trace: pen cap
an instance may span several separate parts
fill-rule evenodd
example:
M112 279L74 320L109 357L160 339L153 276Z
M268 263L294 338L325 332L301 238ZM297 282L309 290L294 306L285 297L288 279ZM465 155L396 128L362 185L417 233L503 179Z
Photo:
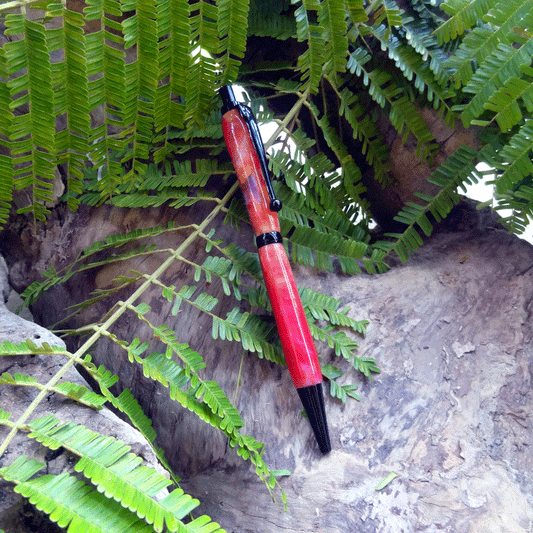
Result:
M222 111L223 115L228 111L237 107L238 103L235 97L232 87L228 85L220 87L219 93L222 99L223 104Z

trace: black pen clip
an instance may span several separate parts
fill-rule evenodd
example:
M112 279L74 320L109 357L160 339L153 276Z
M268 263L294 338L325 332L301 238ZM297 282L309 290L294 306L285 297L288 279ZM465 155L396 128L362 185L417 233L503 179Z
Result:
M260 163L265 183L270 199L269 207L271 211L277 212L281 210L282 204L280 200L276 198L271 181L266 159L266 155L259 128L252 111L249 107L236 101L232 87L227 85L220 88L220 92L223 102L222 114L232 109L237 109L246 124L257 156Z

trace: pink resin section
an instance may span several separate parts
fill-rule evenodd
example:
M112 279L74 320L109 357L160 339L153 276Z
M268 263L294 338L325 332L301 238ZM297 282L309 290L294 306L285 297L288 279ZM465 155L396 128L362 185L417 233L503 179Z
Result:
M289 262L283 246L280 242L261 247L258 251L262 267L268 293L272 306L288 368L294 384L298 388L315 385L323 381L317 354L304 311L297 289Z

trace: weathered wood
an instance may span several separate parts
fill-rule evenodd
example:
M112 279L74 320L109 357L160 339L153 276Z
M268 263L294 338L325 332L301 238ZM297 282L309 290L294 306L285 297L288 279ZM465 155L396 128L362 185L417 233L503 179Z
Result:
M119 439L131 447L132 451L144 458L145 465L155 469L160 473L165 473L150 445L140 433L105 407L100 410L95 410L55 393L49 393L33 412L29 421L50 415L64 422L73 422L84 426L93 431ZM0 255L0 342L20 343L29 339L38 345L44 343L65 348L64 342L49 331L31 321L31 316L26 312L26 319L11 312L23 302L9 288L4 260ZM14 492L14 485L0 479L0 529L6 533L30 533L37 532L55 533L63 530L30 504L21 495ZM65 472L73 474L77 459L61 448L52 452L34 439L29 439L26 432L22 431L17 434L0 460L0 466L8 466L20 456L26 455L46 464L46 473L55 475ZM34 378L43 385L60 370L66 359L60 356L28 355L11 355L0 358L0 375L7 372L13 376L18 373ZM0 385L0 408L11 413L11 422L16 422L34 400L39 391L29 387ZM88 388L87 383L74 368L70 368L61 380ZM9 435L10 427L0 425L0 443Z
M380 533L451 531L455 533L531 531L533 523L532 361L533 247L507 234L470 207L460 206L446 226L437 231L406 265L396 265L384 275L347 277L330 274L313 275L298 268L299 283L335 296L350 306L353 318L370 320L366 338L360 340L359 357L375 357L383 372L371 383L344 366L346 381L359 383L361 400L344 405L326 398L334 452L322 458L317 450L286 371L251 355L244 355L241 386L235 387L241 354L234 345L209 339L210 322L192 310L169 318L169 304L162 302L155 291L146 296L155 311L150 317L173 328L207 359L206 377L219 381L231 399L235 393L246 424L245 431L268 445L265 456L272 468L292 470L292 475L280 480L288 500L288 511L283 513L280 502L272 503L264 486L218 435L168 400L167 391L147 381L116 347L102 342L92 353L96 360L120 374L124 386L132 388L153 420L162 445L183 482L183 488L203 501L201 510L235 533L263 531L344 533L349 531ZM54 234L64 236L64 251L88 243L105 232L147 224L146 216L155 216L151 224L164 222L170 215L165 209L142 215L103 207L80 225L75 217ZM39 305L41 321L88 294L88 288L106 287L115 271L109 267L52 292ZM137 321L122 319L115 332L125 337L144 335ZM169 283L191 284L192 270L173 270L166 279ZM374 489L392 471L398 474L382 491ZM326 363L334 357L324 345L319 350ZM150 258L151 264L135 264L149 271L161 259ZM200 247L190 251L198 260L204 252ZM236 238L228 227L220 233L227 238ZM235 303L224 299L218 312ZM94 310L83 319L99 317ZM41 250L50 245L44 239Z

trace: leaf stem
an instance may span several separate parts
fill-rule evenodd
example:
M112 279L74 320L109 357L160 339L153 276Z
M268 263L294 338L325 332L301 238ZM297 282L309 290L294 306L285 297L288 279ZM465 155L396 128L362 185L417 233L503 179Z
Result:
M0 446L0 457L2 456L17 433L24 425L39 404L74 364L83 364L83 356L96 342L102 336L103 332L108 330L125 311L151 286L152 282L161 276L184 251L194 242L197 237L214 219L218 214L222 206L229 202L239 186L237 181L228 191L221 201L207 216L200 225L194 225L195 230L190 234L168 259L163 262L129 298L120 305L116 309L103 324L96 326L95 331L75 353L70 356L70 360L50 379L13 426L7 437Z

